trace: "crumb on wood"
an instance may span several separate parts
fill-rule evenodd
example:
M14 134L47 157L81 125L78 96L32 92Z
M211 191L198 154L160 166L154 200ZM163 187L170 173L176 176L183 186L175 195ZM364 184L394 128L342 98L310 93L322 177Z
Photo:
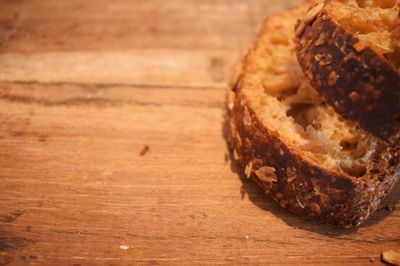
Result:
M150 148L148 145L145 145L142 149L139 154L141 156L143 156L147 154Z
M128 250L129 248L129 246L127 245L122 245L121 244L120 249L124 250Z

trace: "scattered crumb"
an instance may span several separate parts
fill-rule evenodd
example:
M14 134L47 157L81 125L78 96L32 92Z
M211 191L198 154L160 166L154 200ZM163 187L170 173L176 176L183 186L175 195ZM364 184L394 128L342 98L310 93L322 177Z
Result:
M392 250L390 250L382 253L381 257L382 261L395 265L400 266L400 253L397 252Z
M129 248L129 246L127 245L122 245L121 244L120 249L124 250L128 250Z
M145 145L142 149L139 154L141 155L139 156L143 156L149 151L150 147L147 145Z
M247 240L251 237L249 235L245 235L245 239Z
M188 215L194 220L195 220L195 215L191 214L192 215Z

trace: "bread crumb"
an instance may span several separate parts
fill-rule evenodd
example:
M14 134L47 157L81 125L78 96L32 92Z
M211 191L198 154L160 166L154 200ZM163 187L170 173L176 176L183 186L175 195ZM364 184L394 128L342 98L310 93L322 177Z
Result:
M247 240L251 237L249 235L245 235L245 239Z
M128 250L129 248L129 246L127 245L122 245L121 244L120 249L124 250Z
M145 145L142 149L139 154L140 156L144 156L149 150L151 148L147 145Z

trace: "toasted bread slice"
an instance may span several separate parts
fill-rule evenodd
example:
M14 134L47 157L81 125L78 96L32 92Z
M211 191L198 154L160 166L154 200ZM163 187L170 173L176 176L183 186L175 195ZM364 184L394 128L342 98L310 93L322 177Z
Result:
M363 128L384 139L398 142L400 129L400 32L399 7L398 0L328 0L317 2L299 21L296 28L296 33L298 37L297 56L302 69L312 85L335 110L345 118L355 121Z
M234 158L243 169L246 176L256 181L278 204L294 213L344 227L358 226L377 209L381 201L399 178L399 152L397 148L390 147L379 139L345 122L330 108L323 104L302 73L295 56L294 27L297 17L307 10L307 6L302 6L294 10L272 17L267 20L257 41L244 60L230 95L229 114L229 141Z

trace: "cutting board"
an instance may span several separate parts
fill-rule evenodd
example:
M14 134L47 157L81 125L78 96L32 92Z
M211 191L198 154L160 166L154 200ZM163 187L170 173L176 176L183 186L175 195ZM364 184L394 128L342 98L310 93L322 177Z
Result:
M380 254L387 249L400 250L400 225L399 188L366 224L357 230L341 230L299 218L281 209L251 182L241 180L234 164L230 162L223 133L225 91L235 66L246 46L253 41L265 17L291 7L300 1L243 0L131 0L61 0L55 1L1 0L0 5L0 264L75 265L193 265L203 264L302 265L310 264L381 265Z

